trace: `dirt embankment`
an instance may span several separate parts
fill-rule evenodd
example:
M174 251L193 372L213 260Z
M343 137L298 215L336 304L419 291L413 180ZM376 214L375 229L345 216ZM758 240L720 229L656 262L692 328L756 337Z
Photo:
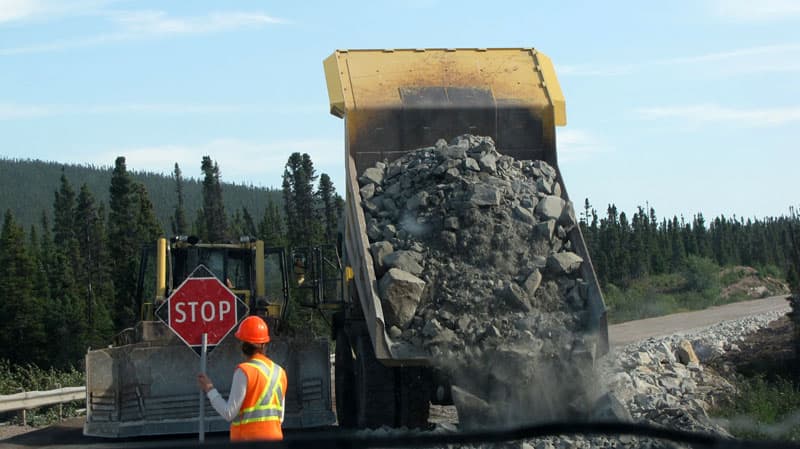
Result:
M731 299L742 298L757 299L789 293L788 286L780 280L770 276L761 273L753 267L741 266L737 266L723 269L720 274L721 280L730 279L734 279L733 282L723 287L721 294L722 299Z

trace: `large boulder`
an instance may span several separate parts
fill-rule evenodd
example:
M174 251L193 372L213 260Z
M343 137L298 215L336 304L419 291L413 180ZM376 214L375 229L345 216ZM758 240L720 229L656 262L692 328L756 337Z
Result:
M402 329L406 327L414 317L426 283L412 274L392 267L379 281L379 293L387 326L394 325Z
M421 254L414 251L406 250L398 251L392 252L384 256L382 260L383 265L388 268L395 268L412 274L416 276L422 274L423 268L420 263L421 261Z
M547 261L548 269L557 275L569 274L574 272L580 268L583 259L575 253L567 251L568 252L557 253L550 256Z
M384 170L380 168L376 167L370 167L365 170L359 180L360 185L364 186L370 183L373 183L377 185L381 185L383 181L384 177Z
M528 276L523 285L528 297L532 298L539 287L541 283L542 279L541 273L538 269L534 269L534 271Z
M687 365L690 363L699 363L700 361L694 350L694 349L690 341L686 340L683 340L679 342L678 346L675 351L676 357L681 364Z
M475 186L470 200L471 206L496 206L500 204L501 194L499 190L491 186L480 184Z
M375 266L376 276L380 277L386 270L383 258L392 253L394 249L391 243L387 241L379 241L370 245L370 250Z
M548 195L541 199L537 205L535 212L545 219L557 220L561 218L564 209L567 203L562 198L552 195Z

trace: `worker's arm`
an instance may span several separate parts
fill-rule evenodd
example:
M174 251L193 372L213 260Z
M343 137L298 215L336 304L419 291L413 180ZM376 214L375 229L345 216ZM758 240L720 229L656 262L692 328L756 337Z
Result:
M226 421L230 422L237 416L246 394L247 380L246 376L242 370L237 368L234 373L229 397L227 402L209 381L203 387L203 380L200 380L201 386L206 393L211 404L218 414L223 417Z

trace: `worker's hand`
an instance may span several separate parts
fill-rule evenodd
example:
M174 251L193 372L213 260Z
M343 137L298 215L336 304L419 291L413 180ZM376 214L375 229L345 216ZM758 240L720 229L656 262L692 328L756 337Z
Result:
M200 388L203 392L207 393L213 389L214 387L211 381L206 375L201 373L202 374L198 374L197 378L198 384Z

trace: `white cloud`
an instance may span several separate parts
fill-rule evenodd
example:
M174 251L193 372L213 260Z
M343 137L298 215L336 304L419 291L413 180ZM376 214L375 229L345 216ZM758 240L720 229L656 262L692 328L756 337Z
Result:
M72 16L88 14L95 14L115 0L0 0L0 24L18 22L46 20L68 16Z
M190 17L172 17L163 11L148 11L138 11L116 12L109 16L122 28L123 32L128 33L131 37L161 35L192 34L209 33L274 24L287 23L282 19L276 18L262 13L246 12L215 12L204 16Z
M292 152L309 153L318 173L325 172L331 176L339 192L343 192L344 168L344 150L343 141L336 139L315 138L295 140L283 140L266 142L227 138L221 138L198 144L171 144L144 146L123 147L97 153L80 156L88 163L99 165L108 165L118 156L125 156L127 165L131 170L144 170L169 174L177 161L186 176L199 176L200 161L204 155L208 155L219 164L223 182L249 183L262 186L279 187L285 164Z
M609 151L608 146L598 137L590 132L578 129L571 129L557 128L558 158L560 162L568 162L588 159L597 154Z
M767 127L784 125L790 123L800 122L800 106L764 108L733 108L712 104L697 104L691 105L640 108L636 112L640 118L648 120L677 119L694 124L715 123L731 123L745 127Z
M68 12L89 14L88 4L95 5L94 15L105 17L113 23L114 31L108 33L76 38L66 38L48 42L0 48L0 56L58 51L69 49L95 46L115 42L157 38L171 36L205 34L224 32L248 28L256 28L270 25L291 23L289 21L259 12L243 12L233 11L209 13L201 16L187 17L174 17L163 11L144 10L132 11L97 11L97 5L103 3L99 0L93 2L89 1L82 3L84 10L76 7L59 11L60 15ZM54 14L59 10L53 9L45 9L49 14ZM35 0L0 0L1 1L31 1Z
M800 18L800 3L796 0L713 0L711 6L715 14L721 17L738 21L765 21L784 20Z
M20 20L30 17L36 14L41 10L42 6L38 0L0 0L0 23L9 22Z
M205 104L157 103L133 103L81 105L77 104L52 104L30 105L7 103L0 103L0 120L14 120L33 119L60 116L89 115L100 115L120 113L146 113L169 114L192 114L223 113L253 111L255 107L247 105Z

